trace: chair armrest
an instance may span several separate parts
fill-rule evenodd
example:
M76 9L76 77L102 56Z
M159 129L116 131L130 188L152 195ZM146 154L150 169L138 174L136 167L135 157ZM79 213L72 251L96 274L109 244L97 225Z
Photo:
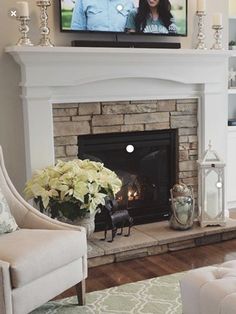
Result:
M10 269L10 264L6 262L0 260L0 313L3 314L11 314L13 313L12 302L12 292L11 285L9 267Z
M78 231L86 233L86 231L84 227L80 226L72 225L58 221L49 217L32 207L32 208L29 209L27 214L25 215L24 220L21 226L21 228L34 229L41 229L60 230L71 230Z

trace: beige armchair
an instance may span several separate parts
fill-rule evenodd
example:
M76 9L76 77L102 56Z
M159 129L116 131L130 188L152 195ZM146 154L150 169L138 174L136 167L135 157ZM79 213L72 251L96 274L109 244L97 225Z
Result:
M18 193L11 182L5 167L1 147L0 148L0 187L7 201L13 215L20 229L14 232L0 235L0 314L26 314L53 298L72 286L76 286L79 304L84 304L85 300L85 279L87 276L87 245L85 229L81 227L74 226L58 222L42 214L27 203Z

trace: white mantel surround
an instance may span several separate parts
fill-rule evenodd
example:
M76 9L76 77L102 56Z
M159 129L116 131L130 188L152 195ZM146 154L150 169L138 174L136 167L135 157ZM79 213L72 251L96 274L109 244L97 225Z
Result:
M53 123L52 112L52 103L61 103L104 101L140 100L151 99L173 99L193 97L199 97L199 152L204 151L210 139L215 149L226 161L227 147L227 120L228 116L227 93L227 84L228 52L224 51L176 50L156 49L117 48L56 47L52 48L36 47L21 47L13 46L6 49L21 67L22 78L20 84L22 88L22 99L24 110L26 163L27 167L27 177L31 177L32 171L54 163Z

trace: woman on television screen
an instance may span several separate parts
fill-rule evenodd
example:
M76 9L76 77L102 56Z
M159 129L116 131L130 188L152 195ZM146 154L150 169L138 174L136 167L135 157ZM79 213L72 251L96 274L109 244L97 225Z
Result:
M166 34L177 34L177 28L172 14L171 13L171 4L169 0L140 0L138 9L135 9L130 12L128 18L127 17L126 30L129 32L155 33Z
M76 0L75 5L72 16L71 25L71 30L84 30L97 31L124 32L127 20L128 14L135 8L134 5L133 0Z

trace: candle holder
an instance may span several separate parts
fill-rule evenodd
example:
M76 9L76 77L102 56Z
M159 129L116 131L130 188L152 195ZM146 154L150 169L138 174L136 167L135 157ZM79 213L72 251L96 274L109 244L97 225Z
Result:
M17 20L21 21L20 22L19 30L22 35L20 39L18 41L16 45L19 46L33 46L33 45L29 37L28 36L29 28L28 24L30 20L30 18L26 16L21 16L17 17Z
M39 46L44 46L51 47L55 46L51 43L51 41L49 37L50 30L48 26L48 21L47 6L48 8L51 4L52 3L48 0L41 0L36 2L38 7L40 7L40 12L41 10L40 17L40 22L41 20L40 26L41 34L42 36L39 43Z
M206 50L207 49L205 44L205 40L204 25L204 16L206 16L206 15L205 11L197 11L196 14L198 17L198 34L197 39L198 37L198 43L196 47L196 49Z
M222 41L222 32L223 26L221 25L214 25L213 24L212 29L215 31L214 36L215 41L211 49L218 50L223 50Z

